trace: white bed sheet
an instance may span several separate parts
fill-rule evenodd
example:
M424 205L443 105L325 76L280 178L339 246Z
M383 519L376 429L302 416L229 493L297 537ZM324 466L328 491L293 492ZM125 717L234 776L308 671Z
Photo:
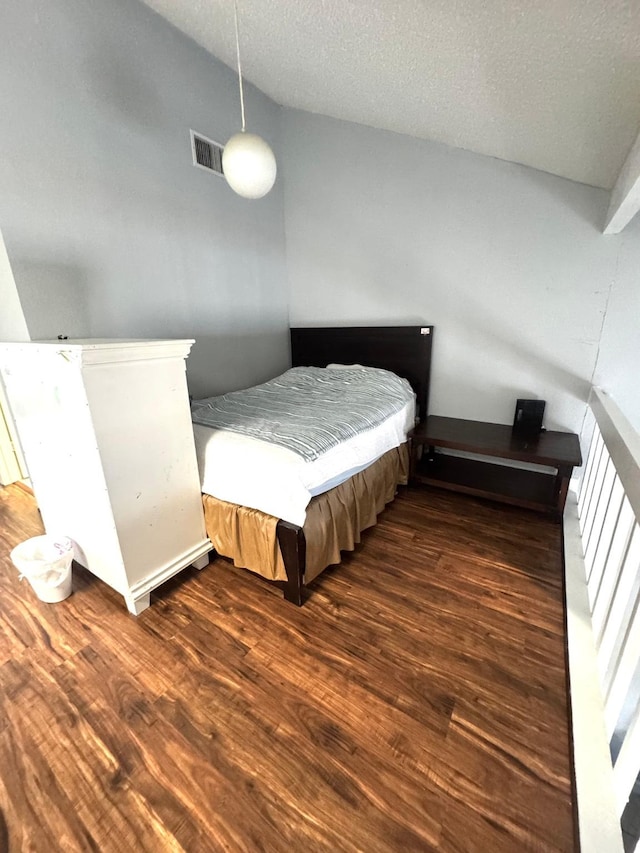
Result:
M219 499L253 508L300 526L304 524L307 506L312 497L334 487L369 465L385 453L405 442L407 434L414 426L415 406L412 402L378 426L340 444L311 462L306 462L296 453L280 446L225 430L220 430L197 424L193 424L202 491Z

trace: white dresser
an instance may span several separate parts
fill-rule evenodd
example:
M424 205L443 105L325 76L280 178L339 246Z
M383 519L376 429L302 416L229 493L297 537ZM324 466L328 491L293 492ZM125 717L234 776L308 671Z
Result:
M33 487L47 532L71 537L77 545L76 560L124 596L129 611L137 615L149 605L150 591L191 563L200 569L207 564L211 544L206 536L186 381L185 360L194 341L108 340L99 339L0 344L0 367L24 451Z

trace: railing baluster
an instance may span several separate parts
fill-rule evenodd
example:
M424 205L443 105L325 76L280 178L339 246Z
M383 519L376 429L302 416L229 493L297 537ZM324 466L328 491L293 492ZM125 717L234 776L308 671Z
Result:
M593 559L590 596L591 608L594 615L598 609L599 600L610 593L617 580L616 568L609 563L612 544L619 520L621 508L624 497L624 491L620 480L613 469L614 475L609 498ZM597 633L596 625L594 620L594 629Z
M623 496L622 502L608 556L606 569L604 574L603 583L594 608L592 620L597 649L601 647L604 630L611 616L611 610L620 580L624 560L635 524L635 516L627 498Z
M578 513L581 518L585 513L585 506L591 494L591 486L594 470L603 442L602 436L596 421L594 425L593 431L587 455L587 459L580 486L578 498Z
M595 504L590 523L586 530L585 545L585 564L587 568L587 579L590 589L590 602L593 607L592 592L592 583L597 586L598 578L592 578L594 563L594 557L608 504L615 476L615 468L605 448L598 472L597 500L591 506Z
M586 526L591 517L590 510L594 500L594 495L598 481L598 473L602 460L603 455L606 451L602 435L598 432L596 439L596 444L594 449L593 462L588 483L586 489L585 499L582 511L580 515L580 526L584 540Z
M635 523L628 548L624 558L619 580L612 603L607 621L604 627L598 654L598 659L604 695L609 696L629 623L640 584L638 573L638 563L640 559L640 526Z
M615 794L619 813L621 817L638 776L640 761L640 704L638 704L627 731L614 766L614 778Z
M605 721L610 738L614 732L637 670L640 659L640 611L638 607L638 576L640 572L640 562L636 561L634 570L636 575L635 592L634 598L631 604L631 613L626 632L625 625L620 626L620 633L624 634L617 663L614 667L613 675L605 701ZM638 758L640 763L640 754Z

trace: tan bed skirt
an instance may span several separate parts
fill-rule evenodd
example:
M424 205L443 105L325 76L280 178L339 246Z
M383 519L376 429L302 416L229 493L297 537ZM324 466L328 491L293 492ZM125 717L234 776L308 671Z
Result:
M407 484L409 465L408 444L389 451L369 467L353 476L346 482L311 500L303 529L306 542L306 560L305 583L310 582L328 566L339 563L341 550L354 550L363 530L374 525L378 514L395 496L398 484ZM216 551L223 556L231 558L236 566L249 569L269 579L286 581L287 577L276 535L277 518L253 509L223 501L205 494L203 500L207 533Z

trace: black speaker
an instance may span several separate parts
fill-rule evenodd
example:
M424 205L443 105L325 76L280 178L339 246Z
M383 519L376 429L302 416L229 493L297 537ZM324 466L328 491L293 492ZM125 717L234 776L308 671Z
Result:
M514 434L530 437L538 435L542 430L542 423L546 403L544 400L528 399L517 399L513 425L513 430Z

